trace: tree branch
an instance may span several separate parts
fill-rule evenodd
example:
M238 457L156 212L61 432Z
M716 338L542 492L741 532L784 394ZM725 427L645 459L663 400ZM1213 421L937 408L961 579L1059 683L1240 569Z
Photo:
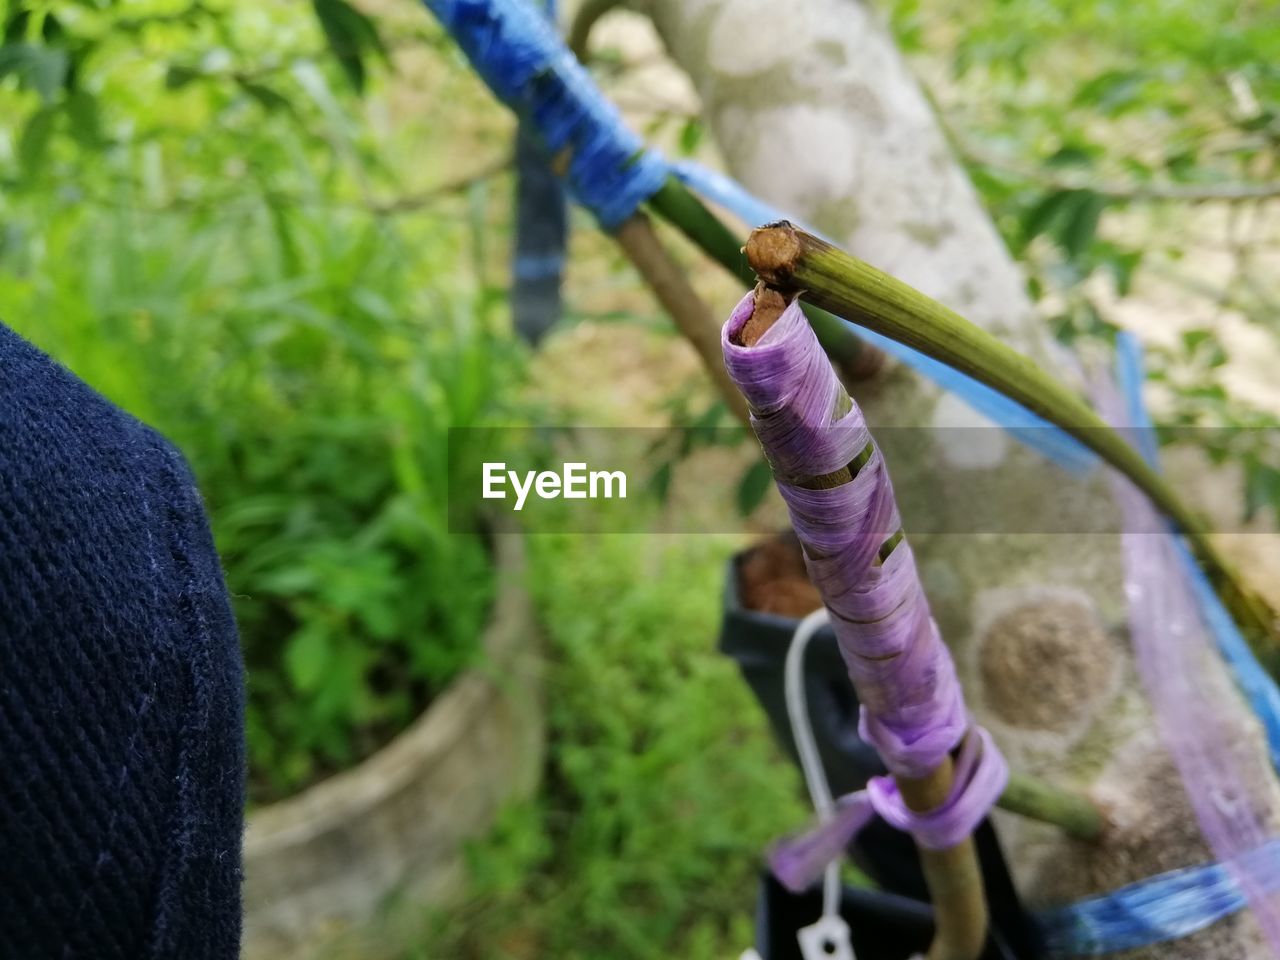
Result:
M1125 184L1101 182L1087 176L1029 169L991 155L953 138L954 142L966 161L1059 191L1085 190L1117 202L1154 203L1168 202L1189 203L1225 202L1236 203L1280 198L1280 182L1228 182L1207 184L1175 183L1141 183Z
M981 955L987 938L989 917L981 871L973 838L968 837L959 844L942 850L932 850L917 844L921 865L934 909L935 933L928 955L928 960L974 960ZM928 812L941 807L950 797L954 779L953 762L949 756L934 771L919 780L896 775L895 780L907 806L915 812Z
M725 368L720 342L720 324L704 301L693 289L681 268L662 245L647 216L638 213L626 220L613 234L614 238L686 338L694 348L720 394L736 418L744 424L749 420L746 402L730 378Z

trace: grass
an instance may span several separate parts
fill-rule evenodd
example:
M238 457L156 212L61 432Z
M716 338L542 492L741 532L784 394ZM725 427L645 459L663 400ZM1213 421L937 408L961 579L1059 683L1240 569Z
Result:
M730 661L715 650L725 561L738 541L728 537L646 537L618 534L530 536L532 590L547 633L550 748L544 788L536 801L509 810L490 838L469 849L471 885L462 907L436 916L415 958L485 960L555 957L570 960L724 959L750 946L757 874L766 844L807 820L797 773L774 744L760 709Z

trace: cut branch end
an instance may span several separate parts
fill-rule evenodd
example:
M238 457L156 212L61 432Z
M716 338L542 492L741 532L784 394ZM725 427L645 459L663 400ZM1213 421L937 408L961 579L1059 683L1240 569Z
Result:
M801 233L789 221L779 221L753 230L744 249L748 262L757 275L766 282L784 288L791 286L791 277L804 249Z

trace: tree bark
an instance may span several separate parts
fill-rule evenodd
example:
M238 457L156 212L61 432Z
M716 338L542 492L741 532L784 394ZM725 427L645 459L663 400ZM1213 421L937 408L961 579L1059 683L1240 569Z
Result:
M638 6L652 17L672 57L691 76L732 173L758 195L1023 350L1065 379L1080 381L1073 362L1057 349L1025 292L1024 281L961 166L952 155L930 106L877 14L852 0L646 0ZM960 536L911 534L935 616L955 655L971 709L992 732L1014 767L1086 791L1106 805L1114 824L1105 841L1092 845L1071 841L1054 830L998 813L998 823L1020 890L1032 907L1053 905L1120 886L1158 872L1211 859L1139 687L1127 638L1119 540L1114 534L990 533ZM1015 487L1026 452L999 431L954 429L987 424L955 398L901 368L855 390L872 427L932 427L920 460L889 462L897 488L945 476L947 486L1009 499L1011 514L1024 499ZM1251 918L1243 913L1184 940L1125 955L1132 957L1260 958L1268 955ZM1259 726L1224 675L1215 675L1225 721L1232 725L1261 803L1280 810ZM1111 503L1099 476L1098 503Z

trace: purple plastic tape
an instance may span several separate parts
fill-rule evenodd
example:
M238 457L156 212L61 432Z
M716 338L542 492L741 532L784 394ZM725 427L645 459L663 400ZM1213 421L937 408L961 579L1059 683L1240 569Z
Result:
M1130 633L1139 675L1149 699L1163 743L1178 770L1200 830L1212 852L1236 882L1275 955L1280 956L1280 895L1268 880L1267 863L1251 855L1271 842L1269 800L1263 792L1272 775L1266 757L1239 748L1235 727L1224 722L1219 689L1206 681L1205 670L1218 668L1219 658L1174 534L1141 491L1127 479L1112 471L1113 488L1124 517L1123 552ZM1109 382L1093 388L1100 410L1114 425L1124 425L1124 403ZM1133 532L1159 530L1163 524L1167 532ZM1229 684L1224 671L1221 688Z
M814 832L775 849L772 861L780 880L792 888L806 887L875 812L931 849L951 847L969 835L989 810L1007 782L1007 765L985 731L971 726L951 657L930 614L909 544L903 538L882 561L880 550L901 524L887 468L858 408L846 393L796 302L790 305L756 343L748 347L733 342L754 312L754 294L748 294L735 308L721 333L727 369L750 405L752 425L770 463L804 552L808 571L830 613L840 650L862 705L860 735L875 747L892 774L918 779L932 771L963 741L952 794L939 809L921 814L907 809L890 778L875 778L866 790L842 800L834 817ZM833 488L812 489L799 484L850 467L854 479Z

